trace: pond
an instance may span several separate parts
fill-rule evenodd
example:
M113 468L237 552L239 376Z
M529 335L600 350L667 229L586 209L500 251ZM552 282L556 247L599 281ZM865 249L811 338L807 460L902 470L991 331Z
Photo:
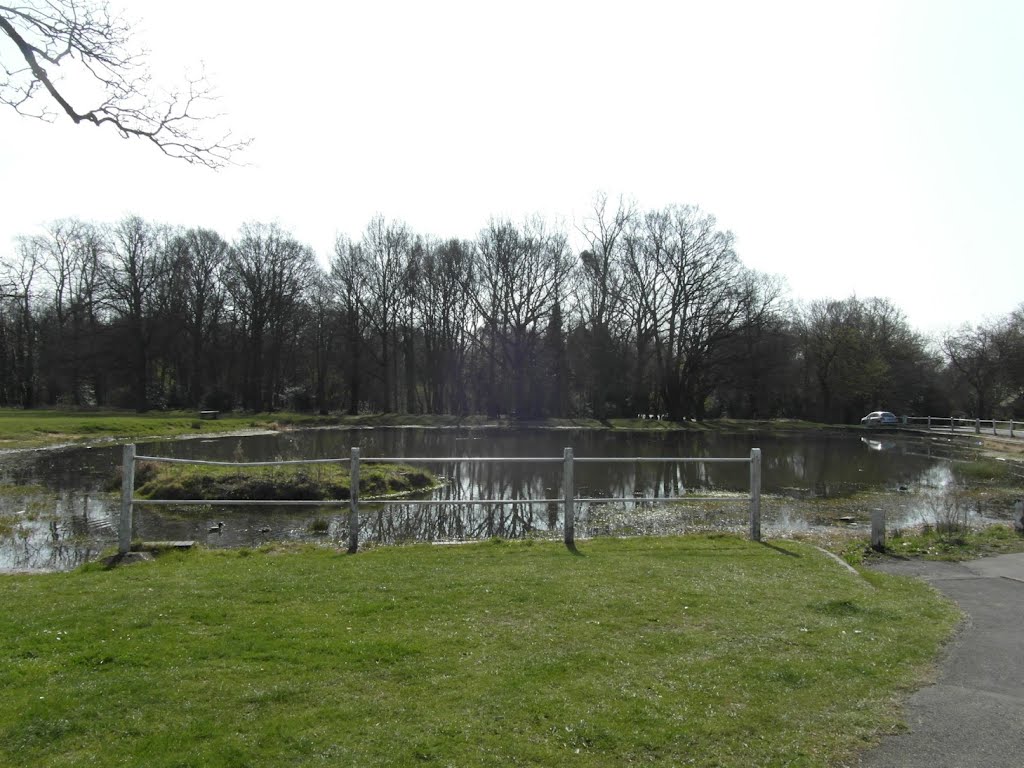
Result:
M786 434L564 430L379 428L371 429L317 429L267 434L139 443L138 454L227 461L327 458L347 459L355 446L363 457L561 457L566 446L578 457L748 457L755 446L762 450L762 528L765 532L803 530L835 522L802 501L842 498L870 489L890 494L907 525L922 510L905 500L915 489L940 487L949 482L949 460L964 455L963 443L888 435L861 436L811 432ZM115 544L119 504L116 486L121 446L13 452L0 459L0 570L62 570L75 567ZM577 537L672 532L707 528L747 530L750 467L746 464L647 464L625 463L578 463L575 468L576 495L585 498L630 497L629 502L577 504ZM253 546L277 540L345 542L348 506L340 507L136 507L134 537L146 540L193 540L211 547ZM364 506L361 510L361 543L383 544L414 541L460 541L492 537L561 536L561 505L519 503L501 505ZM471 461L429 465L444 480L432 499L553 499L562 494L562 465L539 463L476 463ZM658 504L657 499L690 494L735 497L735 501Z

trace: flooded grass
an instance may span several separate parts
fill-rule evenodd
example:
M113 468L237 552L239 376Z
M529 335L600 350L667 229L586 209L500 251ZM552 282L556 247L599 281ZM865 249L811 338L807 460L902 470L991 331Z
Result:
M0 543L3 539L12 537L23 539L27 538L35 524L44 525L56 521L58 517L54 510L56 495L39 486L6 484L0 486L0 496L5 502L4 511L0 511Z
M652 764L827 766L840 764L897 724L896 697L923 679L938 648L958 619L955 608L922 583L878 574L853 575L808 545L780 540L764 546L728 536L591 541L575 556L554 543L498 541L459 547L390 547L346 558L325 549L266 548L165 554L152 563L106 571L94 565L74 573L5 577L0 597L0 633L6 640L0 660L0 763L8 766L107 765L479 765L594 766Z

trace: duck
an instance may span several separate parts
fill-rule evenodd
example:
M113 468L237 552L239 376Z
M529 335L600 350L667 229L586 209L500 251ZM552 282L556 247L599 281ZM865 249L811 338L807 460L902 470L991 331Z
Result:
M215 525L210 527L208 530L211 533L220 533L224 526L224 522L220 521Z

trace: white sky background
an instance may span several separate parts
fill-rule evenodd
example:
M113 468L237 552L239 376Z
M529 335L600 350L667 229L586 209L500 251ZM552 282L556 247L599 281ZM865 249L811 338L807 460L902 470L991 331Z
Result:
M632 198L645 210L673 203L699 205L736 234L738 255L749 267L785 276L794 299L886 296L904 310L912 326L928 335L1007 314L1024 301L1024 2L1014 0L888 0L851 3L738 0L731 2L341 2L292 6L259 2L112 0L138 27L158 76L180 81L185 66L203 63L234 133L256 139L239 166L215 172L164 157L145 143L65 121L47 125L0 109L0 258L13 255L13 238L61 216L112 222L131 212L158 222L215 228L230 241L245 221L277 221L328 260L337 232L358 238L374 213L406 221L417 233L473 238L492 215L521 219L538 212L574 231L599 190Z

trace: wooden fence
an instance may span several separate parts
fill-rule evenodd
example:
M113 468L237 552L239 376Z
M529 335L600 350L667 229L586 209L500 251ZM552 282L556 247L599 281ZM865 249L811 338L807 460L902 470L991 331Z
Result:
M976 434L989 433L995 436L1007 436L1015 439L1022 423L1011 420L1005 420L970 418L922 416L924 417L902 416L902 424L908 426L924 426L927 430L938 429L947 430L951 432L964 431L972 431Z
M356 553L359 540L359 487L360 465L364 463L416 463L439 464L474 463L534 463L562 465L563 496L552 499L368 499L367 504L405 506L455 504L469 505L544 504L559 503L563 505L563 524L564 542L568 548L575 549L575 504L590 502L598 503L636 501L637 497L581 498L575 495L574 468L577 463L748 463L750 468L749 517L749 537L756 542L761 540L760 521L761 453L759 448L752 448L749 457L712 458L652 457L608 458L575 457L572 448L565 448L562 457L361 457L359 448L352 448L350 458L311 459L259 462L227 462L138 455L134 443L123 448L122 499L119 526L119 552L123 554L131 549L133 506L140 505L285 506L349 507L348 553ZM134 495L135 468L138 461L240 467L258 467L309 464L342 464L348 461L350 469L350 498L333 500L198 500L140 499ZM659 497L658 502L735 501L736 497Z

